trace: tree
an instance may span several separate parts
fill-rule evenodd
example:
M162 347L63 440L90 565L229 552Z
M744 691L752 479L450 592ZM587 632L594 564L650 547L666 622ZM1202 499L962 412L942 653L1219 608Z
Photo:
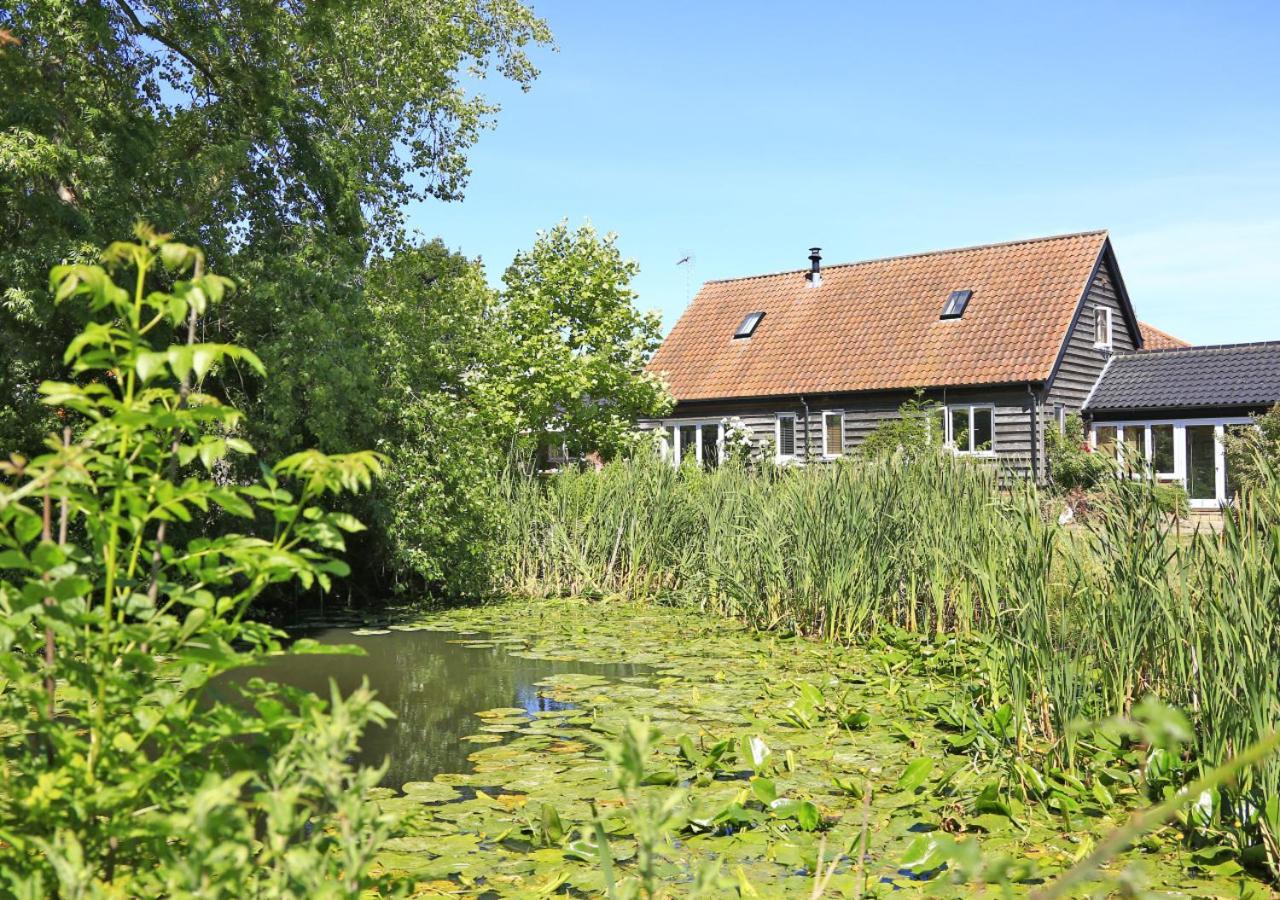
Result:
M373 494L365 516L372 522L369 557L377 561L379 580L430 586L455 596L482 593L489 584L489 556L499 510L496 490L507 451L484 397L498 342L495 338L496 293L486 284L482 267L436 240L376 262L369 271L368 290L379 401L375 410L377 445L390 459L387 475Z
M27 0L0 8L0 28L19 42L0 51L0 325L0 385L7 408L0 418L0 446L36 449L48 419L33 394L41 378L59 375L56 352L83 322L73 314L53 312L43 280L48 260L91 261L95 247L126 232L139 215L204 246L213 264L238 278L256 304L233 302L204 327L224 338L258 346L273 372L300 375L286 399L303 402L308 413L352 395L341 366L312 367L330 358L298 335L319 321L337 323L332 342L349 343L363 266L369 254L402 244L404 204L417 198L459 199L466 185L468 151L497 108L464 84L494 71L526 88L537 74L525 51L551 38L544 23L516 0L343 0L321 3L263 3L252 0ZM221 386L262 413L283 410L281 386L250 379ZM268 451L311 442L298 421L255 418ZM325 429L345 417L339 411L320 427L321 443L333 450L351 435Z
M635 419L665 413L672 401L660 380L643 369L661 339L660 320L656 314L636 310L630 284L639 267L622 257L612 233L601 238L589 223L574 231L563 221L550 230L539 234L531 250L519 252L505 273L497 334L504 338L491 386L495 409L501 411L511 441L531 447L553 435L557 441L563 438L572 450L611 455L632 443Z
M1253 426L1228 426L1225 435L1225 450L1227 458L1227 468L1234 486L1256 488L1263 486L1276 470L1275 462L1280 461L1280 404L1276 404L1264 413L1255 414Z

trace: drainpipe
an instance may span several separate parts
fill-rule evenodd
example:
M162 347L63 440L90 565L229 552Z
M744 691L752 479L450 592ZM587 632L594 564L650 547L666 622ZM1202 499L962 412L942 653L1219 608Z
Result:
M803 409L805 462L809 462L810 452L810 436L809 407L804 395L800 395L799 399Z
M1030 398L1030 436L1031 456L1030 463L1033 482L1039 482L1039 431L1038 398L1033 387L1033 383L1028 382L1027 391Z

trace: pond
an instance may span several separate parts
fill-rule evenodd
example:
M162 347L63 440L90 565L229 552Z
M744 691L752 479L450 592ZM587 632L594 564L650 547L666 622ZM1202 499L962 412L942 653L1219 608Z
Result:
M652 868L672 896L688 895L698 880L711 896L811 896L820 859L835 865L823 896L973 895L975 884L947 884L946 841L961 841L1010 873L1023 892L1067 870L1082 852L1126 822L1146 796L1117 783L1113 797L1079 790L1070 822L1040 804L1022 802L1001 788L1001 770L975 754L942 714L968 701L974 661L966 644L911 636L848 647L753 631L690 608L566 598L499 603L432 614L414 623L427 631L362 636L344 628L322 636L327 641L361 643L371 654L363 659L315 657L276 675L320 687L344 669L348 689L366 672L401 719L369 755L391 754L397 771L370 797L401 823L378 855L376 868L412 880L427 895L514 897L604 894L606 885L594 840L602 827L621 877L635 877L638 855L637 827L662 808L677 810ZM1183 896L1250 896L1249 883L1235 871L1192 866L1176 836L1165 833L1114 863L1152 888ZM651 743L640 786L625 787L597 745L638 729Z
M370 765L390 764L381 784L396 788L407 782L429 780L438 774L470 771L468 756L479 748L465 739L483 725L476 712L501 707L523 710L525 715L568 708L572 705L542 696L536 683L551 676L580 673L612 679L635 677L649 671L647 667L627 664L600 664L520 657L509 651L522 649L522 642L491 640L479 632L400 630L329 628L305 633L322 644L361 646L366 655L303 655L282 657L270 664L238 672L240 680L258 676L328 696L330 679L347 695L366 677L379 698L397 717L384 727L371 727L364 736L357 761Z

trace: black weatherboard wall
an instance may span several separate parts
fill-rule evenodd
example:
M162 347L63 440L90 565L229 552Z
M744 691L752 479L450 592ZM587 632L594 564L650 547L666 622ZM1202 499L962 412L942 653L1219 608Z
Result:
M1040 418L1042 433L1037 442L1042 465L1040 471L1045 472L1045 445L1043 429L1056 428L1055 409L1061 405L1068 414L1081 412L1088 397L1108 363L1116 354L1134 351L1137 345L1135 338L1138 328L1108 245L1083 296L1054 371L1048 383ZM1112 310L1112 350L1095 347L1095 319L1098 306Z
M822 455L822 413L841 409L844 413L845 452L853 452L880 423L898 416L901 405L915 395L910 391L817 395L711 401L683 402L667 417L659 421L649 420L639 423L641 428L648 429L661 425L669 431L674 420L739 418L752 433L753 439L758 445L773 447L777 414L791 414L796 417L796 448L798 457ZM933 402L987 404L994 405L995 446L998 464L1020 475L1030 476L1031 438L1030 424L1031 400L1025 385L982 388L933 389L925 392L926 399Z

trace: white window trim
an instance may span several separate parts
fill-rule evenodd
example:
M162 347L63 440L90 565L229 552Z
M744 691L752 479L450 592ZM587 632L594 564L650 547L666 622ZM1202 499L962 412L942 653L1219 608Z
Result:
M1226 502L1226 489L1225 428L1230 426L1254 424L1252 417L1206 417L1193 418L1107 421L1091 423L1089 433L1089 444L1092 450L1097 451L1097 428L1113 426L1116 430L1117 464L1122 451L1124 430L1130 428L1144 429L1144 452L1148 462L1152 460L1153 449L1150 428L1156 425L1174 425L1174 473L1154 473L1157 480L1176 481L1186 486L1188 476L1185 427L1214 425L1215 443L1215 497L1211 499L1189 499L1189 506L1194 509L1215 509Z
M1094 306L1094 349L1112 350L1114 345L1113 334L1113 310L1108 306L1099 304ZM1099 322L1105 319L1105 340L1098 340Z
M958 455L963 455L988 458L997 456L995 403L957 403L944 406L944 444ZM991 447L987 450L972 450L974 433L973 422L974 411L978 409L989 409L991 413L992 428ZM962 449L955 446L951 410L967 410L969 423L966 430L969 442L969 449Z
M823 454L823 459L835 459L843 457L846 444L845 433L845 411L841 409L822 410L821 419ZM830 453L828 445L827 416L840 416L841 447L839 453Z
M724 438L724 420L713 418L699 418L697 419L678 419L668 420L663 424L671 429L673 436L673 443L675 450L672 456L673 464L678 467L684 463L687 448L683 446L680 433L681 427L695 427L694 457L698 465L703 465L703 426L710 425L715 425L717 429L716 445L718 450L718 458L723 462Z
M797 429L797 416L793 413L778 413L775 417L775 461L784 462L796 459L799 440L799 435ZM793 451L790 455L782 453L781 432L782 419L790 419L792 424L792 435Z

